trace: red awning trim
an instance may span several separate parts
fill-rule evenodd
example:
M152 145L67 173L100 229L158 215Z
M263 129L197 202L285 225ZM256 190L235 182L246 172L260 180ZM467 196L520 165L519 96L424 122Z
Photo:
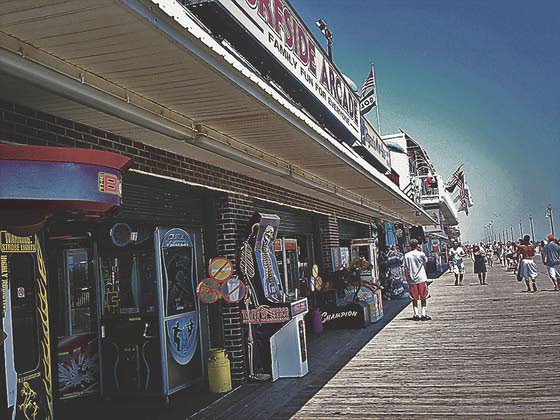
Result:
M118 170L123 172L129 169L132 165L133 161L128 157L115 153L103 151L86 149L56 147L44 146L25 146L0 144L0 160L17 160L34 161L57 162L88 164L102 166Z

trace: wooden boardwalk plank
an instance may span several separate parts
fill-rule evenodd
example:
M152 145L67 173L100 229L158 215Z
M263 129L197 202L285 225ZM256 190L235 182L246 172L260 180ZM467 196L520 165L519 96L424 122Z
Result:
M304 404L293 417L298 418L331 418L343 417L366 418L448 418L452 416L467 418L560 418L560 313L558 309L560 293L551 291L551 285L541 265L538 281L541 290L536 294L521 292L525 287L498 265L489 271L488 286L479 286L473 274L467 274L464 287L454 287L451 274L440 278L430 288L433 297L429 301L429 313L435 318L430 322L415 322L410 320L410 310L404 311L373 339L312 398Z

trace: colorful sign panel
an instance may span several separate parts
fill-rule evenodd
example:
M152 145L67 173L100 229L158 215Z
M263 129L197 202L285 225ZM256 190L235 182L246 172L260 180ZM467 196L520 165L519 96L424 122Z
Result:
M304 314L308 312L308 302L306 297L302 299L291 303L291 315L292 317L296 317L297 315Z
M14 235L6 231L0 231L0 252L7 253L36 253L36 246L34 241L32 237L22 237Z
M9 201L13 203L26 202L28 206L34 201L43 209L82 210L96 212L104 212L121 205L121 173L117 170L91 164L59 162L13 160L0 160L0 179L11 181L3 182L0 191L0 203Z
M98 351L98 347L97 334L88 334L60 337L59 336L57 349L58 353L58 393L60 399L65 399L97 394L99 392Z
M6 333L5 341L0 349L4 354L4 369L6 389L6 401L15 419L53 419L52 369L50 354L49 312L47 290L47 274L40 243L36 235L23 238L20 243L12 239L8 242L34 246L35 253L28 250L22 251L17 247L10 248L14 251L0 251L0 269L2 284L2 316L0 322L0 329ZM2 238L7 238L8 232L0 231ZM17 291L15 297L10 291L11 287ZM18 340L13 339L17 336Z
M391 170L390 152L388 148L369 122L364 118L361 119L362 124L362 128L360 141L355 143L352 147L359 147L374 158L378 162L387 170Z
M252 324L275 323L287 322L291 319L290 314L290 309L288 306L272 307L266 305L262 305L254 309L242 310L243 324Z
M334 305L328 305L321 308L322 322L326 327L333 328L341 328L345 329L354 328L365 328L369 323L369 308L361 304L353 303L343 307L341 307Z
M221 282L227 281L233 274L233 266L232 262L228 259L224 257L217 257L211 259L209 263L209 276Z
M203 303L207 304L211 304L215 302L222 297L222 293L221 286L220 282L212 278L206 278L200 282L197 286L196 292L199 298Z
M175 361L181 365L185 365L191 361L197 349L198 343L197 337L198 321L198 313L193 311L166 321L166 326L168 341L168 347Z
M325 106L336 119L351 133L360 139L359 100L341 73L329 59L307 27L287 0L213 0L230 13L236 21L247 31L297 80L321 103ZM188 0L189 4L208 3L208 0Z
M242 280L241 280L236 276L230 278L222 284L222 296L224 300L230 303L235 303L239 302L244 299L246 291L246 287Z

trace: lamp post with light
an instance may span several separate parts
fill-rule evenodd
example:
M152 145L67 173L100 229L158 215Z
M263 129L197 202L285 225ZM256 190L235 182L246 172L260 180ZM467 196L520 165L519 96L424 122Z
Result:
M323 19L320 19L315 22L317 26L322 33L326 40L327 44L327 48L328 56L331 61L333 61L332 47L333 41L333 34L328 27L326 23Z

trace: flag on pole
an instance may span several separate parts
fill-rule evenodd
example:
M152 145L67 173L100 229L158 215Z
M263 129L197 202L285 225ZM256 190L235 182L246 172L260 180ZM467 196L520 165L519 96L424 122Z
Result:
M372 64L370 71L366 80L360 92L360 110L362 116L368 113L371 109L377 105L377 98L374 67Z
M470 189L467 183L465 181L465 193L467 205L469 207L473 207L474 204Z
M364 97L365 93L371 88L375 88L375 83L374 66L372 65L369 73L360 92L360 97Z
M467 216L468 216L469 212L467 203L464 200L463 202L462 200L461 205L458 210L458 212L464 211Z
M447 182L445 186L446 191L453 193L460 180L464 175L463 164L461 164L456 170L451 177Z
M552 207L549 205L546 212L546 218L551 218L552 214Z

